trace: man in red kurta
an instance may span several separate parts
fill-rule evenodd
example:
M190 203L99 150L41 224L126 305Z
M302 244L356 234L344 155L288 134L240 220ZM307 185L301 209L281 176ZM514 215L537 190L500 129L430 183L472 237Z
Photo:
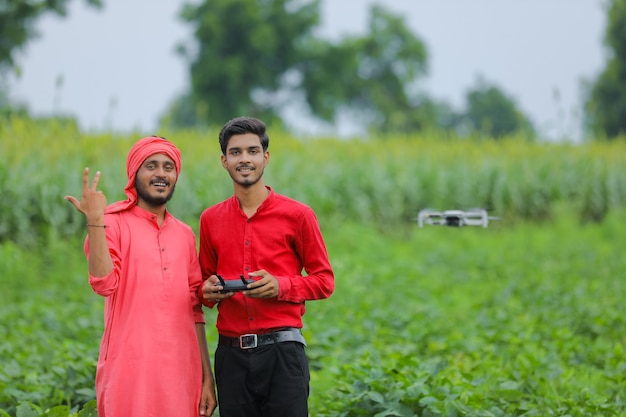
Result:
M84 169L82 200L67 195L67 200L86 216L88 233L85 245L89 268L89 281L94 291L105 298L105 323L96 375L96 388L99 417L160 416L195 417L199 415L210 416L216 407L214 382L209 360L202 308L197 296L201 278L194 233L189 226L178 220L167 211L166 203L172 197L181 167L180 151L164 138L148 137L137 142L130 150L127 161L128 182L125 191L129 199L107 206L105 196L97 188L101 174L97 172L90 186L88 168Z
M277 193L263 182L263 172L269 160L269 140L264 123L258 119L243 117L231 120L223 127L219 136L222 153L222 164L233 180L234 196L205 210L200 217L200 261L204 283L202 289L203 303L209 307L218 306L217 326L219 334L219 342L215 355L215 372L221 417L304 417L308 415L309 371L305 350L305 341L301 331L306 301L328 298L334 290L334 276L316 216L309 206ZM223 288L217 274L223 279L241 283L240 276L254 280L244 292L220 293Z

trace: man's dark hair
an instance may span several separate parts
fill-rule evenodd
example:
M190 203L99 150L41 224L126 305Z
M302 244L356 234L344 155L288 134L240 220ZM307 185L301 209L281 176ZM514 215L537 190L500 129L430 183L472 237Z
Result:
M225 155L230 138L235 135L250 133L257 135L260 139L261 144L264 152L269 148L269 137L266 132L266 126L261 120L251 117L246 117L244 116L235 118L229 121L224 125L219 134L219 141L221 149L223 155Z

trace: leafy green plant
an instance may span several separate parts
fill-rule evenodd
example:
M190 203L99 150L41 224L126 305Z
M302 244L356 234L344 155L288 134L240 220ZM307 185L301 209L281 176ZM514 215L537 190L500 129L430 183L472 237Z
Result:
M435 133L421 136L385 138L381 140L298 139L279 131L271 131L272 140L270 165L266 171L267 182L279 191L310 204L322 219L345 220L395 226L406 224L423 208L461 208L483 207L511 220L548 221L564 205L577 211L581 222L601 222L611 211L623 209L626 203L626 151L622 141L576 144L526 142L514 136L496 141L460 139ZM11 240L23 245L45 244L48 240L82 234L83 220L62 197L66 194L80 195L82 169L86 166L102 172L101 188L110 202L125 197L122 191L126 182L125 163L128 150L141 135L85 135L64 124L41 124L14 119L0 126L0 183L4 197L0 202L0 241ZM205 207L230 195L232 187L221 165L216 131L200 132L164 132L183 152L183 168L176 195L170 205L170 210L196 228L199 215Z
M626 264L620 243L626 240L625 212L626 188L623 142L575 145L522 143L511 140L475 143L425 138L392 138L383 142L319 140L302 141L276 134L266 180L278 191L311 204L319 216L336 276L336 291L329 300L308 303L304 327L311 370L311 416L614 416L626 414L626 322L622 308L626 292L622 279ZM0 182L5 198L0 199L0 342L0 416L94 415L94 376L102 325L102 299L89 289L83 251L84 221L61 196L80 193L80 174L86 165L103 171L102 188L110 201L123 197L125 155L135 138L82 135L63 127L35 126L16 120L0 128ZM201 209L232 194L231 184L219 164L219 150L196 132L178 132L175 141L183 152L183 173L170 210L195 228ZM451 208L489 205L500 218L485 228L416 227L415 217L420 207ZM209 346L216 346L215 311L206 311Z

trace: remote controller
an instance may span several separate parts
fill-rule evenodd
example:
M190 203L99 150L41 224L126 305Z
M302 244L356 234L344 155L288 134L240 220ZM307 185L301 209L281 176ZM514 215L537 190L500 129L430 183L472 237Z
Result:
M218 274L217 276L220 281L219 286L220 284L223 288L219 293L237 292L247 290L247 285L255 281L251 279L245 279L243 275L240 275L240 280L226 280Z

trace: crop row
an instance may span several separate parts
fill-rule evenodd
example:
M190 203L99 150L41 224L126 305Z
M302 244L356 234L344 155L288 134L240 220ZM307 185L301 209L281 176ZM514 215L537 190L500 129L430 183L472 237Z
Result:
M396 225L414 220L418 210L425 208L449 209L486 208L496 215L515 221L520 219L542 221L554 217L563 206L576 214L581 222L601 222L611 210L622 208L626 202L626 144L622 142L582 143L538 143L519 140L461 140L434 133L410 137L395 137L364 140L308 139L271 131L270 164L266 170L266 182L280 192L310 204L321 218ZM124 198L122 190L126 182L125 161L128 150L141 135L86 134L54 122L42 125L20 119L0 127L0 184L3 194L0 204L0 241L8 240L29 244L42 239L81 234L82 220L62 198L66 194L80 195L82 167L102 171L101 187L110 201ZM232 191L229 178L221 166L216 132L164 132L182 150L183 170L170 210L195 228L200 213L205 207L229 196Z
M323 229L336 277L336 292L327 300L307 303L304 331L308 341L307 353L311 367L311 416L483 417L568 415L574 417L626 415L626 352L623 273L626 265L619 242L625 241L626 229L620 217L610 213L603 223L580 226L575 218L566 215L544 224L518 223L509 227L497 222L488 228L417 227L379 230L368 225L344 222ZM84 408L94 397L94 374L102 325L102 298L92 293L87 282L81 239L71 239L28 251L9 242L0 244L0 298L0 354L4 361L0 373L0 416L3 409L11 416L64 416ZM216 346L215 311L206 310L207 333L211 354ZM45 414L57 406L60 414Z

